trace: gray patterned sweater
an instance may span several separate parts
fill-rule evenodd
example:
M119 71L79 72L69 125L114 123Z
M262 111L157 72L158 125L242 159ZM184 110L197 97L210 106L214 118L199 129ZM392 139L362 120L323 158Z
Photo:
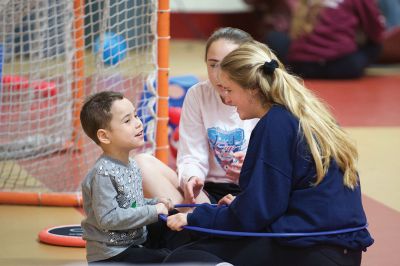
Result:
M145 199L143 195L142 186L142 178L140 170L134 160L130 159L129 165L125 165L121 162L106 156L102 155L97 161L94 166L89 172L82 183L83 205L86 217L81 223L83 231L83 238L87 241L86 245L87 257L88 262L103 260L114 256L122 252L132 244L139 245L146 241L147 234L146 225L157 221L158 217L155 205L158 199Z

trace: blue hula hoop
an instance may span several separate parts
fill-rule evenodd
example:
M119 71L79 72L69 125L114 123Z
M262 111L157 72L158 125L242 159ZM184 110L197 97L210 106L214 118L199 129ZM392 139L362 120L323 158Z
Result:
M348 233L357 231L365 229L369 226L366 223L365 225L357 227L326 231L314 232L305 232L283 233L278 233L256 232L249 232L233 231L213 229L205 228L194 226L185 226L182 228L186 229L199 232L216 235L231 236L254 237L268 237L272 238L293 237L302 237L313 236L330 235ZM203 204L177 204L174 208L190 208L197 207ZM162 214L159 216L162 221L167 222L167 216ZM218 206L215 204L210 204L213 206Z

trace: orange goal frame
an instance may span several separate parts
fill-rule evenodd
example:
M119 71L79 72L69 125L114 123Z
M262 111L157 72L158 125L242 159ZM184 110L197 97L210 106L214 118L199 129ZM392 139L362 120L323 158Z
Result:
M155 157L168 164L169 149L168 134L168 88L169 66L170 19L170 7L169 0L158 0L157 21L157 85L158 89L156 143ZM74 25L77 30L74 37L76 47L81 48L76 50L73 64L75 79L73 86L75 86L73 122L73 139L77 140L77 133L80 127L80 122L79 115L84 95L84 32L83 28L84 22L84 0L74 0ZM82 196L80 192L64 193L19 192L0 192L0 204L36 205L49 206L61 206L82 207ZM83 148L82 140L78 140L75 148L78 150Z

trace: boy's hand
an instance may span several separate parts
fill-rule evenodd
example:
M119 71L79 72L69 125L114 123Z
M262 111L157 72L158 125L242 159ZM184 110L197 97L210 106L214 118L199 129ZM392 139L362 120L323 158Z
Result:
M235 182L239 182L238 181L245 156L245 153L240 151L233 154L233 161L229 167L226 173L226 176L230 179Z
M156 206L157 214L161 214L168 215L168 210L165 204L163 203L158 203L154 206Z
M179 213L174 215L168 216L167 221L167 226L172 230L177 231L181 231L183 228L183 226L187 225L187 213Z
M199 195L204 185L204 182L199 178L195 176L192 176L184 186L184 196L185 202L190 203L195 203L196 201L197 196Z
M158 199L159 203L163 203L167 208L168 210L172 210L174 207L174 205L171 199L167 198L160 198Z

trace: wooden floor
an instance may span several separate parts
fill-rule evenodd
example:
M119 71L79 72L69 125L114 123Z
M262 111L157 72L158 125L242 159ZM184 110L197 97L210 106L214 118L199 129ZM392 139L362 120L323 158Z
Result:
M370 69L367 76L361 80L347 81L306 81L307 85L329 104L341 125L348 131L356 142L360 153L359 167L362 186L364 206L368 217L371 232L376 242L364 255L362 265L367 266L383 265L390 266L400 265L400 249L397 243L400 238L400 194L397 190L400 186L400 87L400 68L393 67L387 68ZM42 229L53 226L71 224L79 224L83 215L75 208L41 207L0 205L0 240L2 244L0 251L0 265L70 265L85 264L85 251L81 248L71 248L51 246L37 242L37 235ZM206 69L203 61L204 57L204 42L172 41L171 46L171 76L187 74L193 74L202 79L206 77Z

